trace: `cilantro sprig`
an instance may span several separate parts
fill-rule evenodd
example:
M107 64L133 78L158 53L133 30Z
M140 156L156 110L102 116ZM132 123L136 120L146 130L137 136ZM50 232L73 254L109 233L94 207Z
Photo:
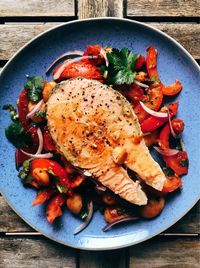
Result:
M126 48L122 48L121 50L115 49L111 50L113 51L109 53L107 53L107 58L109 63L108 70L107 82L110 84L117 85L127 84L129 85L133 83L136 75L136 72L133 70L137 59L138 59L140 55L139 54L135 54ZM101 70L105 70L103 67Z
M31 101L35 102L41 99L42 99L42 92L44 81L42 77L43 76L32 76L27 78L27 82L24 85L28 92L28 99Z

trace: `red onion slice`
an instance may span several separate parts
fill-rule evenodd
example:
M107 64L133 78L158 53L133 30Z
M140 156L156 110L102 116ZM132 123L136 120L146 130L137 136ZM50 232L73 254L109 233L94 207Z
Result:
M93 203L91 200L88 205L88 211L89 211L87 216L84 222L75 229L73 234L75 235L79 233L85 229L87 227L91 220L93 215Z
M62 65L58 68L56 72L54 73L53 78L55 80L59 79L60 76L64 70L67 66L74 62L79 62L80 60L87 59L97 59L98 57L99 56L85 55L87 56L76 57L76 58L64 61Z
M48 158L52 158L53 156L53 154L52 153L38 154L34 154L28 153L21 149L19 150L24 153L26 155L34 159L37 158L41 158L45 159Z
M81 56L83 55L83 51L77 50L73 50L75 51L69 51L62 54L54 60L46 70L46 72L47 74L57 62L68 56L75 56L73 55Z
M107 231L112 227L117 224L121 223L122 222L126 222L139 219L139 218L134 216L130 217L132 216L129 216L122 218L111 223L109 223L101 230L105 232Z
M27 114L26 119L29 119L33 117L35 113L39 111L41 107L44 102L43 99L39 101L31 111Z
M101 47L100 54L102 54L103 58L104 56L105 62L107 68L109 64L105 50L102 48Z
M145 88L149 88L149 86L136 80L135 79L134 83L139 86Z
M36 154L41 154L41 153L43 149L43 136L42 132L40 128L38 128L37 131L38 138L39 142L39 144Z
M161 112L157 112L153 110L152 110L146 106L143 102L139 101L141 102L139 102L143 109L149 114L153 116L161 118L165 118L168 117L168 113Z
M176 133L175 133L172 125L170 113L168 108L167 110L168 116L169 125L171 133L174 138L178 138L177 137Z
M163 149L162 149L158 147L154 146L153 148L159 153L162 155L167 156L171 156L176 155L179 151L180 150L174 149L169 149L171 148Z

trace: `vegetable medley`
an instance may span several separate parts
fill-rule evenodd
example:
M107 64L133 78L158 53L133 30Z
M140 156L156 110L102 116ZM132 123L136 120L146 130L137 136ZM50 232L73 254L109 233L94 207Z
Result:
M49 66L46 73L51 73L53 68L53 78L50 82L43 80L42 76L28 76L17 102L17 111L10 103L2 108L9 111L12 122L5 130L6 137L16 148L16 167L19 172L19 177L25 186L36 188L37 194L31 206L35 206L46 203L46 215L48 222L52 224L56 218L62 215L63 209L67 209L84 222L73 232L76 234L83 230L89 223L95 210L100 210L108 224L102 230L106 231L114 225L124 221L135 220L141 217L149 219L159 215L164 208L166 195L180 189L182 185L181 176L188 173L188 157L181 136L184 129L184 122L179 118L175 118L180 104L176 101L165 106L165 101L169 102L171 96L177 95L182 89L182 84L177 79L172 85L164 85L160 79L157 68L157 50L152 46L148 47L145 55L134 54L126 48L119 49L107 47L102 48L98 45L89 45L84 52L80 51L72 51L64 53ZM142 188L148 196L148 204L140 207L132 204L120 198L84 171L73 166L61 155L48 130L46 118L46 103L48 99L58 82L75 77L94 79L107 84L124 95L131 104L138 118L146 145L156 151L163 160L163 170L167 179L162 191L158 191L142 183ZM130 177L134 179L138 176L133 172L128 170Z

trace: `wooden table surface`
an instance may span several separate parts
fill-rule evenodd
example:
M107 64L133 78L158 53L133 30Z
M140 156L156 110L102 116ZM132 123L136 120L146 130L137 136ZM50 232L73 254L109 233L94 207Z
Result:
M127 267L200 267L200 245L199 241L200 221L200 204L197 204L185 217L164 233L144 243L124 249L104 252L94 252L72 249L54 242L40 235L33 230L16 215L8 205L2 196L0 196L0 267L4 268L11 267L22 267L26 268L39 267L104 267L118 267L122 268ZM3 67L13 54L24 44L38 34L50 28L63 22L84 18L108 16L123 17L145 22L159 29L173 37L185 47L199 63L200 57L200 27L199 23L200 9L200 0L154 0L144 0L138 1L130 0L126 1L118 0L16 0L0 0L0 67Z

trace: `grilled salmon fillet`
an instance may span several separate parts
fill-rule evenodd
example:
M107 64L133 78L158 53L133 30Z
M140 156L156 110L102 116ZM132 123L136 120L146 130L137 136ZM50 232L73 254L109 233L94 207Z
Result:
M56 86L47 103L47 118L49 131L59 150L73 165L88 171L100 182L122 198L134 204L143 205L147 203L147 198L140 185L139 181L133 181L128 175L122 164L133 170L143 180L149 185L158 190L162 190L166 178L159 165L152 158L145 144L137 117L128 101L118 92L107 86L95 80L91 80L83 78L77 78L62 82Z

